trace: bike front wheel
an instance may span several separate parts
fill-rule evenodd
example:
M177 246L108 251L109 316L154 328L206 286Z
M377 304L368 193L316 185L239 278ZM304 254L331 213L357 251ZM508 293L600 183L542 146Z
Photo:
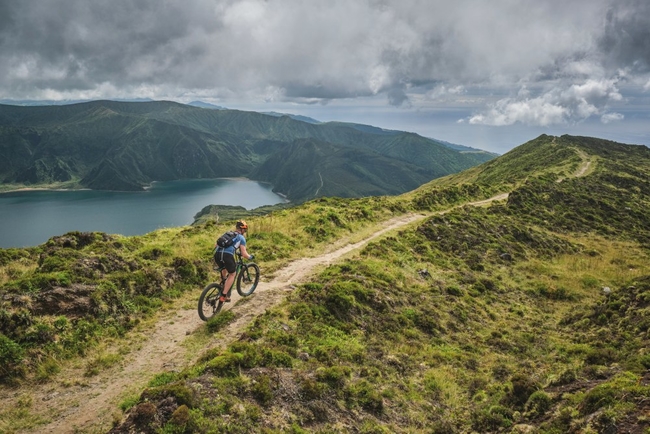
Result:
M240 296L248 296L252 294L255 290L259 282L260 276L260 269L258 265L254 263L249 263L242 266L241 270L237 278L236 284L236 288Z
M218 283L209 283L203 290L199 298L198 305L198 314L202 321L207 321L220 311L224 303L218 300L221 296L223 287Z

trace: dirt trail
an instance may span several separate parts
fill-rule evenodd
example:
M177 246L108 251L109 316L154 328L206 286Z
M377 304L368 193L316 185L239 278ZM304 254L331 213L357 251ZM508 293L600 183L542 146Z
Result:
M591 166L592 161L588 155L583 151L582 150L578 150L578 152L583 161L583 162L580 168L575 172L574 177L580 177L585 176L585 175L590 168Z
M74 379L84 378L84 367L78 365L67 368L52 381L44 385L12 391L0 396L0 408L13 408L21 396L30 396L32 401L30 413L50 421L24 433L105 433L110 429L120 401L130 394L138 394L156 373L181 369L194 363L204 350L215 347L224 347L239 338L253 319L283 300L296 284L304 282L320 267L329 265L346 254L365 245L370 241L388 232L425 218L423 214L407 214L384 222L382 229L355 243L344 245L345 241L333 244L329 252L317 257L296 260L279 270L267 280L262 272L262 280L255 294L238 304L240 297L235 293L228 308L237 316L224 332L214 336L208 344L195 354L189 354L190 350L183 344L187 337L201 330L204 324L199 318L195 306L195 300L187 302L176 310L163 313L153 329L142 335L140 343L127 354L119 366L106 369L96 376L86 380L79 381ZM471 203L469 205L482 206L496 200L506 199L508 194L502 194L489 199Z
M64 387L65 380L83 378L84 367L75 366L58 375L54 381L44 385L12 391L0 397L0 406L5 409L13 407L21 396L31 396L32 402L31 412L51 422L25 432L42 433L84 433L105 432L109 430L118 405L128 392L135 393L140 392L155 373L172 370L179 370L193 363L200 354L188 356L186 347L182 345L187 336L199 330L204 324L199 318L194 305L187 303L177 311L163 313L153 330L143 337L139 347L130 352L119 366L107 369L91 379ZM389 220L381 230L354 244L334 244L330 252L317 257L299 259L276 272L271 280L265 281L264 276L254 296L242 303L237 303L240 297L235 293L229 307L236 315L235 321L229 324L227 330L215 337L206 348L224 346L237 339L252 319L281 301L294 285L302 282L321 266L325 266L387 232L424 218L423 214L409 214Z
M590 169L593 161L593 158L588 155L587 153L580 149L574 149L580 158L581 158L582 162L580 166L573 174L568 177L573 178L577 178L581 177L586 176ZM566 178L561 177L557 179L557 183L563 182Z

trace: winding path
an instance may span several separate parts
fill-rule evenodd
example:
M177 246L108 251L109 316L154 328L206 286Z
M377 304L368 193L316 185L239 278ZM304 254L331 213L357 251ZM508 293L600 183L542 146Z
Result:
M97 376L84 380L84 367L79 364L67 368L48 384L17 390L0 396L0 404L4 409L16 406L19 399L29 396L32 402L30 410L33 417L38 417L47 422L31 430L22 431L32 433L92 433L107 432L115 419L120 417L118 406L127 396L137 396L144 388L153 375L165 371L178 371L194 363L206 349L225 346L238 339L252 320L283 300L288 292L294 289L296 284L304 282L321 267L329 265L348 253L389 232L424 219L426 214L406 214L381 223L382 228L356 243L345 244L346 240L333 244L329 252L317 257L296 260L276 272L269 281L262 280L255 295L239 302L240 297L235 293L229 307L235 315L235 320L229 324L223 332L210 337L208 344L197 350L187 345L190 335L203 333L204 324L198 317L195 304L199 294L191 294L177 303L177 308L162 313L154 328L138 335L134 346L119 365L104 370ZM496 200L506 199L508 194L502 194L489 199L469 204L480 206Z

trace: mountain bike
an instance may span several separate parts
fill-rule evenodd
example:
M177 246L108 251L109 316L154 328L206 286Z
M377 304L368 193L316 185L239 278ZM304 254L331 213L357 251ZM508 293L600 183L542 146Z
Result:
M250 296L255 290L259 282L260 276L260 268L256 263L250 262L245 262L240 253L236 252L236 263L235 280L233 284L239 295L243 297ZM198 305L198 313L200 318L205 322L221 311L224 303L219 300L223 292L225 280L223 276L221 282L213 282L207 285L203 290L199 298ZM222 268L215 266L214 269L221 276Z

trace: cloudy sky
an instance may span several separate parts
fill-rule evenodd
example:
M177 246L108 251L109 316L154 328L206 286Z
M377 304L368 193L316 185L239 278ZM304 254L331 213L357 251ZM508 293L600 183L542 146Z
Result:
M228 108L301 114L323 121L337 120L365 123L385 128L412 131L425 136L502 153L543 133L585 135L650 146L650 0L213 0L0 0L0 100L67 100L113 98L147 98L188 102L200 100Z

